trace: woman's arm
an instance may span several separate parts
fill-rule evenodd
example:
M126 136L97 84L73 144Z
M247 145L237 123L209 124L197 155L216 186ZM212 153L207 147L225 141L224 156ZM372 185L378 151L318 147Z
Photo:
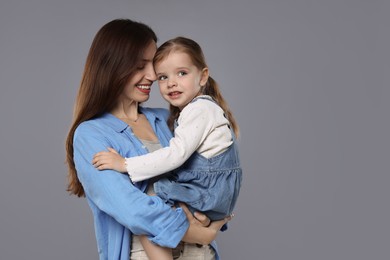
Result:
M74 139L74 159L78 176L89 199L101 210L129 229L135 234L145 234L151 237L152 241L162 246L171 247L175 247L183 237L189 227L189 223L182 209L172 209L156 196L149 196L143 193L131 183L128 176L120 174L114 171L108 170L103 174L93 166L91 162L94 154L112 145L106 138L103 133L89 125L82 124L76 131Z
M200 217L204 220L200 223L199 219L195 218L186 206L182 203L180 203L180 206L186 214L187 217L190 223L190 226L182 240L189 243L195 243L204 245L209 244L214 240L215 240L218 233L222 226L232 219L233 215L229 216L222 220L210 222L204 214ZM205 224L208 222L208 225Z

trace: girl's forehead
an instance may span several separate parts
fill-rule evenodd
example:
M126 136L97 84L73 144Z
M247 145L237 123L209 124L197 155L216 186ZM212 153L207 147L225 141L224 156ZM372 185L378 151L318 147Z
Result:
M168 53L166 56L156 63L157 66L163 64L178 62L183 63L192 63L191 57L185 52L179 50L175 50Z

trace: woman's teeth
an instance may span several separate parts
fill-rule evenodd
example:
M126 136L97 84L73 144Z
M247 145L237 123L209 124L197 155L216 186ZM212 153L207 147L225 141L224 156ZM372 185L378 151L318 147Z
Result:
M148 85L137 85L138 88L145 90L149 90L150 88L150 86Z

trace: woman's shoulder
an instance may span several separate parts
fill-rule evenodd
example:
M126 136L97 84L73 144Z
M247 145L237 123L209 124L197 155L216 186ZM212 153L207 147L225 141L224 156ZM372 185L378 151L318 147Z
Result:
M90 134L94 133L97 134L102 133L106 133L111 130L114 131L119 132L126 128L127 124L108 113L102 115L85 121L79 124L77 128L76 129L76 134Z
M76 131L80 132L81 131L88 131L94 129L98 129L102 127L100 120L96 119L89 119L91 120L87 120L83 122L82 122L77 126Z
M90 137L102 134L104 131L104 125L99 121L101 120L94 119L90 119L79 124L76 129L75 132L74 137Z

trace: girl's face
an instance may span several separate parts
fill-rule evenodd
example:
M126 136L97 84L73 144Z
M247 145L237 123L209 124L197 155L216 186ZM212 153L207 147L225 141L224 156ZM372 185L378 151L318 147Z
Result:
M153 65L153 58L156 52L156 42L151 42L147 48L146 48L142 59L138 65L137 69L134 73L130 78L123 91L120 97L121 101L129 101L144 102L148 100L151 89L152 82L156 80L156 76Z
M208 77L208 69L199 70L192 62L188 54L179 51L175 51L170 53L167 57L155 65L155 69L160 90L162 97L172 105L179 108L181 110L193 99L201 93L201 86L206 84Z

